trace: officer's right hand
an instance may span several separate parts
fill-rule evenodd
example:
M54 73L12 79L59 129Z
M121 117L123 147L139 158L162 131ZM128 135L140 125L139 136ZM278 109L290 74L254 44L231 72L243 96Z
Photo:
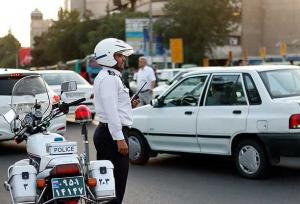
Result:
M128 155L128 146L125 140L117 140L117 142L118 152L125 156Z

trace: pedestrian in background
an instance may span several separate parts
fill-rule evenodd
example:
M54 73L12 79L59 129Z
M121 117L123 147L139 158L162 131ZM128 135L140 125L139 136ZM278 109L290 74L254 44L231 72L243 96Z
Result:
M79 73L84 79L90 83L89 75L88 74L86 70L86 68L83 64L80 70L80 73Z
M121 73L125 66L126 58L134 52L132 47L123 41L113 38L107 38L98 43L95 48L95 58L98 64L102 67L94 82L94 101L96 113L99 120L99 124L96 129L94 135L94 144L97 151L97 160L109 160L113 163L116 188L116 199L108 203L110 204L121 204L125 193L129 165L128 148L128 140L129 128L132 124L132 109L138 105L138 100L134 100L131 102L128 88L123 83L121 77Z
M129 89L129 92L130 98L133 94L130 88L130 84L129 80L130 76L130 69L127 67L126 66L122 72L122 76L123 82L128 89Z
M137 90L139 90L145 83L146 81L146 84L142 89L139 95L140 103L140 105L144 105L149 104L152 99L153 91L154 87L155 89L156 81L155 74L153 69L147 65L147 61L145 57L140 57L138 63L139 69L137 75Z
M155 77L155 87L159 86L158 85L158 78L157 74L158 66L157 64L153 64L153 68Z

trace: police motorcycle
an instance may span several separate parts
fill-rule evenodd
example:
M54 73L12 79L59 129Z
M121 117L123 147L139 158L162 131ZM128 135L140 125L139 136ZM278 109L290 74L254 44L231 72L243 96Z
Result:
M37 75L32 75L20 79L15 85L12 92L11 103L11 110L4 115L5 120L9 123L14 134L14 139L18 144L26 140L26 149L28 154L28 158L16 162L8 168L8 180L3 183L5 187L10 193L12 204L27 204L31 203L46 204L51 203L55 204L104 203L115 197L115 185L113 173L113 166L111 162L106 160L94 161L89 161L88 154L88 149L87 134L85 123L88 121L91 114L83 104L77 111L79 120L83 125L83 131L85 150L81 155L77 155L77 143L72 141L68 141L61 135L47 131L50 121L67 113L70 106L78 104L84 101L84 98L69 103L63 102L50 106L50 99L47 87L43 79ZM77 89L76 82L64 82L61 88L61 99L64 94Z

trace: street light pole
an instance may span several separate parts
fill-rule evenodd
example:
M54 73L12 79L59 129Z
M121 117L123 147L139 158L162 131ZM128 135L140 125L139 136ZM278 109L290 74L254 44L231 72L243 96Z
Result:
M149 54L151 66L153 64L152 59L152 58L153 52L152 54L153 48L152 50L153 44L153 35L152 20L152 0L149 0Z

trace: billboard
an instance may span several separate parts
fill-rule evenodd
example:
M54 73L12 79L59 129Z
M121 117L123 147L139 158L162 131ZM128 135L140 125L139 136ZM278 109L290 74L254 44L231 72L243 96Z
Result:
M31 50L33 49L30 48L20 48L18 52L19 65L22 66L30 65L32 60Z
M139 54L147 56L149 55L149 37L150 39L149 30L149 19L147 18L129 18L125 20L126 29L125 27L125 30L126 42L130 44L134 49L136 54ZM157 36L153 33L153 40L152 51L153 55L163 55L164 51L164 49L162 45L162 38L161 36ZM153 22L155 22L155 19L153 19Z

